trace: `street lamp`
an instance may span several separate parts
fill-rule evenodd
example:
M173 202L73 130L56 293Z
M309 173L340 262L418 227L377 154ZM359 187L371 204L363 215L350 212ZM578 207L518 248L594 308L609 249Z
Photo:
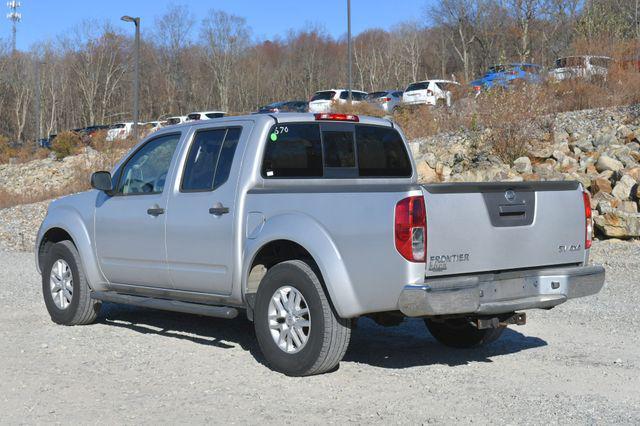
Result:
M348 99L350 105L352 102L352 55L351 51L352 49L351 42L352 44L351 37L351 1L347 0L347 16L348 24L347 22L348 36L347 34L348 40Z
M134 116L133 120L134 122L133 127L134 137L137 142L138 138L139 107L139 90L140 68L140 17L133 17L125 15L121 17L122 21L135 23L135 59L134 82Z

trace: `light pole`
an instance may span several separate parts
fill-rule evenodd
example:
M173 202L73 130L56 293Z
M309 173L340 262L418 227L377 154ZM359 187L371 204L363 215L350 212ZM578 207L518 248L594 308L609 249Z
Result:
M133 110L134 115L133 122L134 120L133 129L134 137L137 142L138 138L139 107L139 90L140 68L140 17L133 17L125 15L121 17L122 21L135 23L135 54L134 85L134 105Z
M347 17L348 23L347 27L348 33L347 38L348 36L348 99L350 105L352 102L352 55L351 51L352 49L351 42L352 44L351 37L351 1L347 0Z

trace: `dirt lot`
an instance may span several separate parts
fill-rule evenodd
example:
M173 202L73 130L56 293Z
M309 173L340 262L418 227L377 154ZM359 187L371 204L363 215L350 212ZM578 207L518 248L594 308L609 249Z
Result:
M309 378L289 378L265 368L254 340L252 325L244 319L225 321L107 304L97 325L79 327L56 326L49 320L40 295L40 279L34 268L32 254L0 253L0 357L4 364L0 378L0 418L2 423L115 423L233 422L238 423L316 423L619 423L638 424L640 420L640 243L598 242L592 253L595 261L607 265L607 286L599 296L570 302L550 311L529 312L529 325L509 329L498 342L478 350L451 350L438 345L417 319L393 328L381 328L367 319L360 320L347 355L336 372Z

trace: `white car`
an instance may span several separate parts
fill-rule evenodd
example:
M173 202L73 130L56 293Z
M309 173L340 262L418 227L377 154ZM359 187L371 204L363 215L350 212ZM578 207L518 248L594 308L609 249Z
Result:
M448 80L427 80L411 83L403 93L403 103L409 105L414 105L451 106L452 102L452 90L461 85L457 82Z
M193 112L187 115L186 121L190 121L205 120L224 117L227 113L224 111L202 111L200 112Z
M325 90L316 92L309 101L309 112L317 113L322 112L330 112L332 107L337 104L346 104L348 101L348 90L344 89L333 89L329 90ZM357 104L366 100L367 93L362 91L352 90L352 103Z
M187 121L187 116L174 116L164 119L166 120L161 121L161 125L163 126L167 126L172 125L181 124Z
M555 64L553 69L549 71L549 76L556 81L560 81L575 78L581 78L588 79L597 78L606 79L609 67L611 66L613 59L605 56L595 56L585 55L583 56L571 56L556 59Z
M111 142L117 140L123 140L127 138L131 134L133 130L133 122L120 122L122 123L117 123L110 125L107 133L106 140Z

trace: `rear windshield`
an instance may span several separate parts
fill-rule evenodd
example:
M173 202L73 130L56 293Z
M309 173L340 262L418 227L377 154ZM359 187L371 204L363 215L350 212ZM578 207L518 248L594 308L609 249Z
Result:
M320 92L316 92L311 99L311 101L324 100L330 100L334 97L335 93L335 91L322 91Z
M125 124L119 123L118 124L114 124L109 127L111 129L118 129L125 128Z
M193 113L195 114L190 114L186 117L190 120L199 120L201 115L198 113Z
M425 90L428 88L429 84L429 82L416 82L418 83L413 83L408 86L405 92L412 91L421 90Z
M171 125L179 124L181 120L178 118L171 118L167 120L167 122L170 126Z
M369 99L375 99L385 97L387 96L387 92L371 92L373 93L369 93L367 97Z
M224 117L224 113L208 113L204 115L210 119L219 118Z
M352 99L358 101L360 101L366 99L367 95L366 93L360 92L352 91ZM346 90L340 94L340 99L344 100L348 99L349 92Z
M561 58L556 60L556 68L575 67L584 67L585 65L585 58L583 57L569 57L567 58Z
M328 178L347 177L410 177L412 173L411 163L403 141L399 133L394 128L369 125L354 125L355 132L347 129L338 131L334 130L322 130L319 123L282 123L272 127L269 133L262 166L262 175L266 178L303 178L324 177Z

